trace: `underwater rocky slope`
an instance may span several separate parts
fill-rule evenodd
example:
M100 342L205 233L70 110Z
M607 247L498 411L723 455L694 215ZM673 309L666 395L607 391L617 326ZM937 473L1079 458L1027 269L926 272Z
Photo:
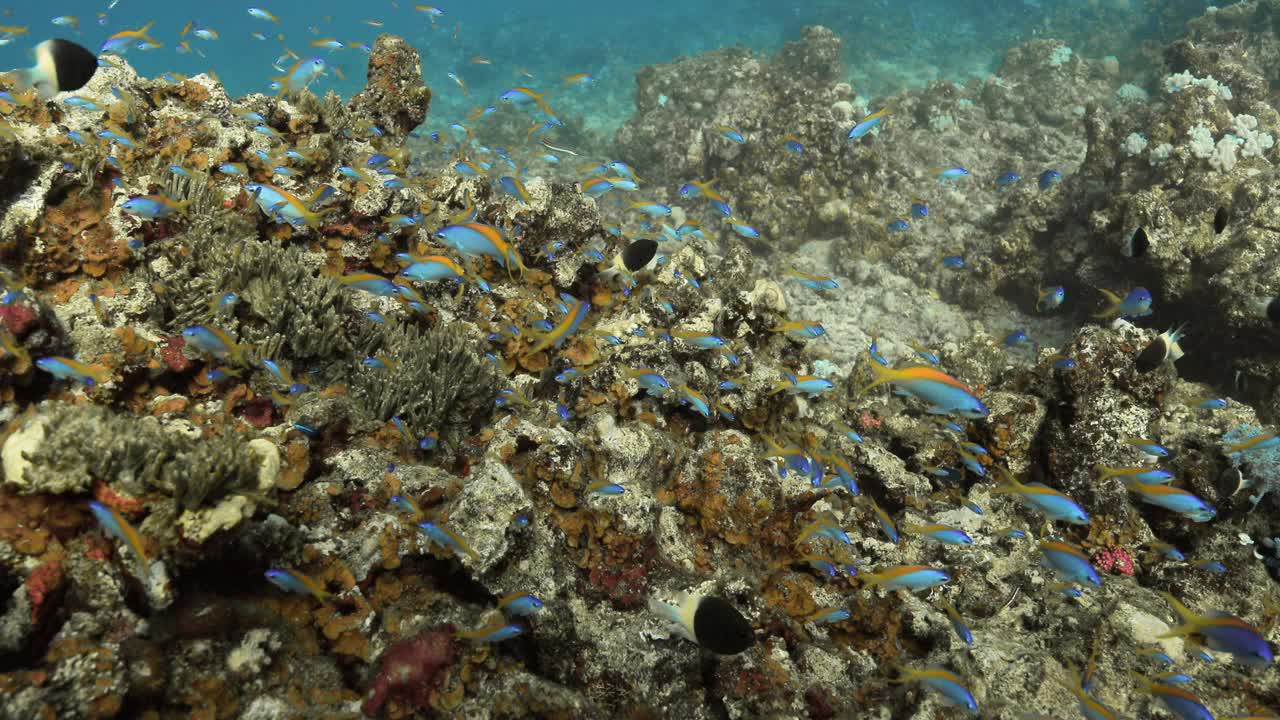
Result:
M431 106L414 48L387 34L374 45L366 89L355 97L230 98L212 77L140 79L123 60L100 70L75 103L13 94L0 131L0 381L3 487L0 491L0 718L198 717L930 718L964 716L970 702L984 718L1076 717L1080 703L1101 703L1121 717L1176 717L1185 692L1221 717L1271 717L1280 686L1269 659L1278 618L1280 455L1268 426L1280 416L1275 171L1278 0L1256 0L1206 14L1144 75L1041 39L1012 50L995 77L866 99L847 83L838 36L814 26L772 58L730 48L643 71L637 79L637 114L619 131L615 153L563 160L605 164L615 187L597 196L580 176L503 177L483 123L457 144L416 135ZM524 131L535 111L503 107L491 133L530 156L548 152ZM849 129L883 108L882 123L852 142ZM1203 616L1220 609L1237 620L1180 617L1170 597ZM684 594L705 605L672 613ZM570 147L571 127L547 141Z

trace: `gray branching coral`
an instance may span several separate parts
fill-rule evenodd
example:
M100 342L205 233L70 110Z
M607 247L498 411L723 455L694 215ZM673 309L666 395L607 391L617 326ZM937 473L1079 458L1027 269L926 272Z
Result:
M176 333L186 326L208 324L228 330L242 343L255 344L260 357L288 356L295 362L348 353L352 346L343 320L356 315L348 292L305 261L300 247L284 246L225 233L200 236L188 233L190 258L183 260L184 282L172 282L167 297L172 316L168 326ZM236 292L241 298L234 312L219 318L210 307L211 302L226 292Z
M425 330L402 325L374 339L367 350L370 355L383 355L397 364L392 370L360 368L351 381L350 394L357 417L369 421L384 421L398 415L420 434L455 424L476 424L486 419L492 411L500 386L498 371L465 336L449 328Z
M196 508L231 491L256 487L261 459L241 438L228 433L210 438L194 438L178 430L166 429L155 418L118 414L102 406L47 403L21 429L21 441L11 447L6 444L4 462L7 483L17 486L23 493L87 492L95 480L114 483L137 494L154 489L172 493L184 508Z

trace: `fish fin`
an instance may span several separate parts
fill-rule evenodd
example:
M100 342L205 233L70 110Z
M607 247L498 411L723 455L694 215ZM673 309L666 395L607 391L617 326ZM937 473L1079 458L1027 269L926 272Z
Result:
M875 387L883 384L892 382L894 378L895 372L892 368L882 365L872 358L870 351L866 351L867 358L874 377L874 381L864 387L858 392L861 394Z
M1100 312L1092 314L1091 317L1098 318L1107 318L1112 316L1118 309L1123 302L1122 298L1108 290L1100 288L1099 291L1107 300L1109 305Z
M1167 592L1161 592L1160 594L1169 604L1184 624L1175 627L1169 632L1160 636L1161 638L1178 637L1187 635L1197 632L1204 619L1177 600L1173 595Z

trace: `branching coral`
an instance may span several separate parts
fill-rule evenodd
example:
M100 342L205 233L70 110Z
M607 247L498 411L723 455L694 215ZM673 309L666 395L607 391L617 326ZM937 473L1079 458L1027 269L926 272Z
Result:
M366 349L369 355L383 355L396 363L395 371L388 372L365 368L353 376L350 394L358 415L369 421L383 421L399 415L418 433L437 430L448 424L481 422L490 415L500 387L498 374L494 365L485 358L474 344L454 328L439 328L425 331L402 325L372 339Z
M174 263L183 267L179 274L168 279L166 297L170 314L169 327L175 334L187 325L212 324L236 333L240 342L256 344L260 357L276 357L282 354L297 362L350 352L352 344L344 326L344 319L356 316L349 294L330 278L318 274L313 264L305 263L303 250L295 246L285 247L210 228L204 232L199 227L183 236L183 247L172 247L173 253L190 252L190 257ZM228 291L241 296L233 317L216 317L210 307L210 302Z
M232 490L256 487L261 459L247 448L242 439L228 434L200 440L161 427L158 420L118 414L102 406L49 403L4 445L5 479L25 493L87 492L95 480L125 483L134 494L155 488L171 492L185 508L195 508Z

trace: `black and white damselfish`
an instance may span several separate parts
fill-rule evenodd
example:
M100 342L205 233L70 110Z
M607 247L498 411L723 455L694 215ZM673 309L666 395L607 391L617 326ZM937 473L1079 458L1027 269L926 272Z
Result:
M654 598L649 599L649 610L672 623L681 636L716 654L733 655L743 652L755 643L754 631L750 623L732 604L718 597L693 595L682 593L679 605L673 605Z
M86 48L69 40L54 38L40 42L33 50L36 62L33 67L14 71L19 87L34 88L42 99L48 99L61 92L78 90L88 83L98 68L98 58Z

